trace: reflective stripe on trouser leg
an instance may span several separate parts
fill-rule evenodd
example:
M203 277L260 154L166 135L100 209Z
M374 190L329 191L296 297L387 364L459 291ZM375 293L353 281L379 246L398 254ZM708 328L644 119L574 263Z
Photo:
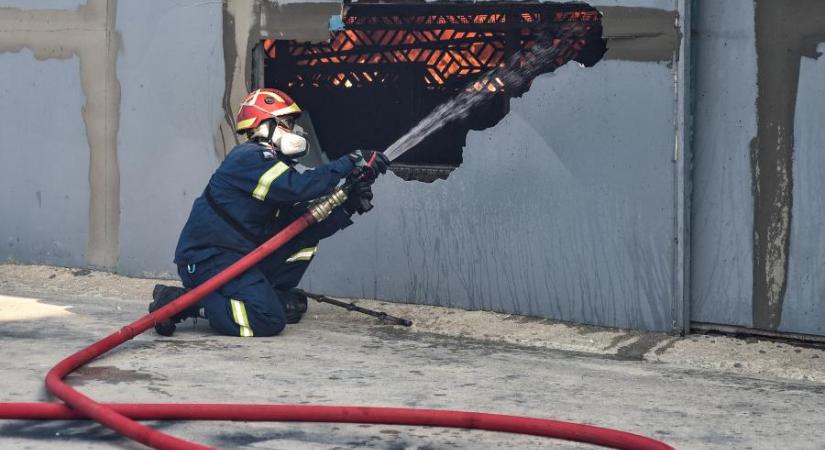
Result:
M285 262L290 263L298 261L307 261L313 258L317 251L317 246L315 247L310 247L304 248L295 253L287 258Z
M240 326L240 336L245 337L253 337L253 332L249 322L245 305L242 301L231 299L230 302L233 314L234 322Z

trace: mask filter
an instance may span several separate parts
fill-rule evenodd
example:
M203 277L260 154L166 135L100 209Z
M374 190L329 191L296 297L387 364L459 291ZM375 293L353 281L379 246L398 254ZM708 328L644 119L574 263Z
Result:
M281 131L279 140L276 144L282 154L291 158L299 158L306 155L309 149L309 145L307 140L304 136L304 133L300 126L295 126L293 132Z

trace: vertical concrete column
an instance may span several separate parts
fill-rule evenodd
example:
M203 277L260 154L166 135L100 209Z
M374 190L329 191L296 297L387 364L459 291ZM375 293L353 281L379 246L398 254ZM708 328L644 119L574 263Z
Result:
M235 111L240 102L247 93L250 74L251 50L254 41L258 38L260 26L259 5L257 0L239 0L230 2L224 2L223 24L225 73L225 88L223 101L224 119L216 133L215 147L218 158L221 159L240 141L235 133Z

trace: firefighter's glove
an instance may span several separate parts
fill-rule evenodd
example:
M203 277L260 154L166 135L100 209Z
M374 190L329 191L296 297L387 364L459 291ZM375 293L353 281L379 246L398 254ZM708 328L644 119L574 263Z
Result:
M344 210L350 215L357 213L360 215L369 211L373 206L370 201L372 200L373 194L371 189L370 182L360 181L355 181L350 187L347 199L343 205Z
M362 150L357 150L349 154L349 156L353 162L355 167L353 171L355 178L371 183L380 175L386 173L391 161L381 152Z

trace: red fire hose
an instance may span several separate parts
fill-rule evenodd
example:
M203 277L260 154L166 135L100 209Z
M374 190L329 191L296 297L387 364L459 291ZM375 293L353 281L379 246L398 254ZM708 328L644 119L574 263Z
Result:
M275 421L354 423L447 427L506 432L548 437L588 443L620 449L673 449L668 445L643 436L599 427L545 419L505 415L460 411L398 408L337 406L205 404L128 404L107 403L102 406L135 420ZM0 419L65 420L87 419L84 415L60 403L7 403L0 413Z
M51 392L66 403L0 403L0 419L37 419L42 420L91 419L112 429L123 435L156 449L211 449L205 446L177 438L141 424L135 420L201 420L282 421L361 423L453 427L527 434L581 442L619 449L658 450L673 450L666 444L640 435L587 425L545 419L460 411L370 407L232 404L108 404L96 402L65 383L63 379L73 371L190 306L253 266L311 225L323 219L346 199L344 191L339 189L323 202L316 205L308 212L256 249L220 273L169 304L124 327L117 332L65 358L49 371L46 378L46 385Z

